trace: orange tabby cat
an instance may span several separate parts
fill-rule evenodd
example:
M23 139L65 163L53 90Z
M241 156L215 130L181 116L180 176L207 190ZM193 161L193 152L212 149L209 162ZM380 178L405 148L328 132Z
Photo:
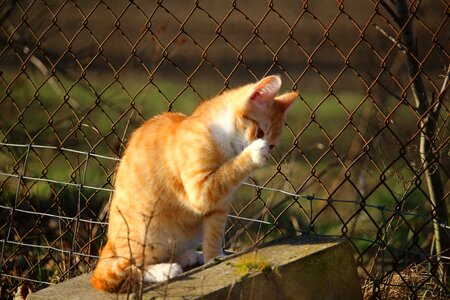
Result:
M179 113L164 113L147 121L133 133L116 175L114 195L111 204L109 218L108 239L91 280L94 287L100 290L117 291L126 280L150 282L164 281L181 273L183 268L202 263L222 255L221 242L233 192L245 178L268 160L271 150L277 143L284 124L285 112L297 97L297 93L289 93L276 97L282 83L278 76L269 76L256 83L231 90L203 103L189 117ZM203 256L194 250L202 240Z

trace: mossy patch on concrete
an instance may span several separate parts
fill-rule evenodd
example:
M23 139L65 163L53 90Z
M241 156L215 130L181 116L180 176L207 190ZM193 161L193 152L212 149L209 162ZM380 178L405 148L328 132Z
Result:
M225 262L230 265L234 268L234 270L241 280L251 274L258 273L266 273L272 271L272 267L270 263L255 251L255 252L248 253L238 257L232 262Z

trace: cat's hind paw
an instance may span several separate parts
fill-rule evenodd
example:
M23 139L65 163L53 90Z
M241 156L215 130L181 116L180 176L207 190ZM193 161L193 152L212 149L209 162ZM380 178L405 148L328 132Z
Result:
M186 268L197 266L204 264L204 261L202 253L198 251L194 250L188 250L179 257L178 262L183 269Z
M145 271L144 278L144 282L150 283L159 282L165 281L174 277L182 273L183 271L181 267L178 263L161 263L159 264L152 265Z

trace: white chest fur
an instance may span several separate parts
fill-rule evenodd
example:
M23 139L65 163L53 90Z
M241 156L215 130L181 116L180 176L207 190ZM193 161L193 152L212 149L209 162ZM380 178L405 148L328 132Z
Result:
M231 158L235 156L242 151L243 147L239 147L239 139L238 134L236 131L235 125L232 112L230 108L225 108L223 112L215 118L214 122L211 125L211 131L214 138L217 143L221 148L224 152L227 157Z

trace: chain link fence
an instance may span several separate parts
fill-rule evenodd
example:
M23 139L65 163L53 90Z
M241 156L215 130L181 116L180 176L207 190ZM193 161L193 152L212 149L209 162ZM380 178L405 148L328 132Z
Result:
M450 106L448 101L450 38L449 4L447 0L286 1L177 1L173 0L139 1L3 0L0 5L0 230L1 298L10 298L22 285L37 290L92 270L105 239L108 203L113 187L115 169L130 133L144 120L164 111L192 112L199 103L225 90L273 73L282 75L284 90L296 90L301 95L288 117L282 143L268 166L260 170L239 189L227 226L224 246L235 251L282 236L304 234L344 237L353 247L365 298L445 298L449 296L448 274L450 234L447 203L450 195Z

